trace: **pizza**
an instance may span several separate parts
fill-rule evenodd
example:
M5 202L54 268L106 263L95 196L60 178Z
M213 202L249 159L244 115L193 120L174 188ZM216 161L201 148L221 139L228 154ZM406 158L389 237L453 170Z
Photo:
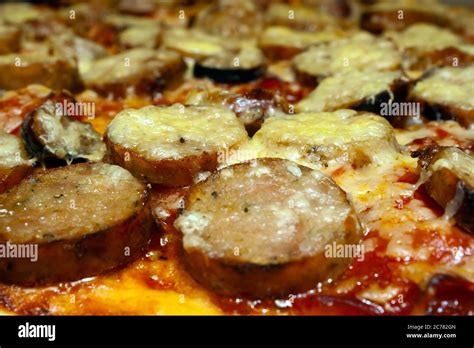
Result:
M49 3L1 3L0 13L0 307L4 314L50 315L473 315L474 307L474 9L445 5L433 0L395 0L187 1L122 0L118 1L56 1Z

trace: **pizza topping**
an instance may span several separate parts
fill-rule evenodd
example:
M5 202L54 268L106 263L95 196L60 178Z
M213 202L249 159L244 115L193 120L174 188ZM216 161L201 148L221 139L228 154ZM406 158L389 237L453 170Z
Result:
M75 56L77 57L78 63L79 72L81 76L91 68L92 62L107 55L107 50L102 46L92 41L78 37L74 37L74 42Z
M453 118L465 126L469 126L474 123L474 64L466 67L446 67L435 70L425 78L418 82L411 93L410 97L427 105L425 113L435 119L444 118Z
M152 0L120 0L117 7L120 12L136 15L147 15L153 13L157 6L156 2Z
M244 124L249 135L253 135L261 126L264 120L277 114L288 111L289 106L285 99L278 93L270 90L257 88L243 93L234 93L218 89L194 91L189 94L185 104L196 105L218 105L225 106L234 112L238 117L240 121Z
M290 59L294 56L312 45L323 43L338 39L344 36L343 32L334 31L328 30L329 31L310 32L300 31L281 26L271 26L264 30L259 39L259 46L265 54L270 60Z
M19 50L20 38L21 31L17 27L13 26L0 25L0 54L6 54L18 51Z
M362 70L377 70L382 71L393 70L397 70L401 63L401 54L396 48L392 42L371 35L366 33L359 33L349 38L337 40L329 43L317 45L311 48L295 57L293 61L294 67L298 73L311 76L317 79L345 71Z
M394 41L399 48L404 50L414 48L424 50L432 50L441 49L449 47L455 47L462 44L463 41L460 37L449 30L425 23L420 23L411 26L400 32L389 31L384 35Z
M378 114L381 108L381 103L386 103L393 102L398 89L402 88L401 74L397 72L359 71L355 70L339 74L326 78L319 84L315 90L297 104L295 109L299 112L306 112L311 111L315 112L328 111L332 111L345 108L351 108L360 110L373 111ZM340 86L344 86L343 90Z
M229 49L226 53L211 56L202 60L196 62L194 68L194 77L208 77L216 82L225 83L245 83L256 79L263 75L265 68L264 59L263 55L259 49L250 45L242 46L234 55Z
M458 224L460 226L470 233L474 233L474 158L466 153L455 147L443 147L439 148L435 147L430 149L420 160L420 163L426 172L425 176L428 178L425 184L427 191L432 198L445 209L445 214L446 218L454 218Z
M41 84L47 87L57 90L65 89L72 90L76 90L80 85L78 70L77 65L74 59L67 57L37 53L27 53L23 54L9 54L0 56L0 89L18 89L33 84Z
M5 22L9 24L21 25L22 24L40 19L50 12L48 11L40 10L34 6L30 4L26 3L4 3L0 5L0 22Z
M139 26L131 27L123 31L119 35L119 42L125 49L140 47L152 49L157 47L159 45L161 38L161 31L159 26L153 25L155 26Z
M316 32L329 27L335 27L339 24L343 24L338 22L337 18L329 14L324 11L318 10L311 6L296 5L292 4L292 5L281 3L271 3L269 7L265 12L264 16L265 22L271 25L284 26L300 30L312 32Z
M104 21L105 23L114 27L119 30L122 30L133 27L149 27L157 25L158 23L157 21L151 18L128 15L113 13L109 13L105 16Z
M101 137L92 127L90 123L82 122L73 118L80 115L68 115L66 111L58 108L58 104L48 101L40 107L31 112L24 121L22 127L22 136L24 140L26 148L31 156L38 158L40 161L49 163L62 162L70 163L79 160L101 161L105 154L105 145L102 141ZM73 100L68 102L75 103Z
M335 245L358 244L362 234L362 230L344 192L329 178L320 173L312 175L314 171L289 161L277 159L261 159L238 164L221 170L232 171L232 175L221 175L220 171L213 174L206 180L193 186L187 195L184 211L175 222L175 226L182 232L185 262L192 275L201 283L220 293L228 295L244 295L255 297L282 295L304 291L316 284L339 275L347 266L351 258L333 258L324 253L328 246Z
M399 48L405 51L403 64L405 68L414 78L418 78L424 71L434 66L444 66L463 65L469 63L474 62L474 46L464 42L461 37L448 30L424 23L420 23L411 26L401 32L387 32L385 36L394 41Z
M377 3L369 7L362 13L360 21L362 29L378 34L385 30L395 30L399 31L404 29L413 24L422 22L429 23L443 27L452 24L446 13L446 8L440 4L429 2L429 5L423 2L395 1Z
M32 171L32 165L35 160L29 160L20 138L16 137L16 136L1 132L0 135L0 193L2 193L16 184Z
M267 119L260 130L254 135L247 147L242 148L242 152L251 153L258 157L276 157L288 159L313 168L333 170L348 164L358 168L372 162L382 163L387 156L391 157L396 154L398 146L395 138L393 129L384 118L368 113L358 113L352 110L339 110L332 113L306 113L284 116L277 116Z
M193 27L212 35L221 36L225 38L243 39L256 37L261 31L263 26L262 15L257 10L256 6L253 2L248 0L236 2L224 0L225 1L219 1L214 4L210 5L196 16Z
M25 258L0 258L0 278L2 282L28 285L78 279L105 271L130 261L140 255L142 248L147 245L153 224L152 217L145 205L147 198L145 186L124 169L117 166L99 163L95 164L80 164L38 172L0 196L0 204L2 215L0 222L1 240L16 245L36 245L38 251L36 261Z
M164 35L163 44L166 48L176 51L184 56L201 59L210 56L224 54L225 50L221 38L207 34L198 30L187 30L180 28L176 28L171 30L167 30Z
M166 86L175 81L180 80L185 69L185 64L181 57L175 52L166 50L154 50L142 48L135 48L116 55L103 58L95 61L91 64L90 68L82 77L86 86L104 95L112 94L118 96L125 96L130 93L143 94L149 94Z
M150 182L173 186L181 186L191 184L195 175L202 171L213 171L217 166L217 160L218 152L225 151L246 141L248 136L243 126L232 112L225 108L216 106L185 106L177 104L169 107L147 106L138 110L128 109L121 112L115 117L109 125L106 133L108 150L114 161L128 169L135 175L144 177Z

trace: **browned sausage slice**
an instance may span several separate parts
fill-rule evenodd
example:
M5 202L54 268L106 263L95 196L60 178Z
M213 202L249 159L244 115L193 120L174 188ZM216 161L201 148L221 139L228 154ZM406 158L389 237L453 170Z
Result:
M388 105L393 102L397 102L406 97L406 93L408 80L404 78L399 72L367 71L362 71L354 70L332 76L326 78L307 96L300 101L296 106L297 112L314 112L333 111L341 109L352 109L371 112L384 116L393 116L385 113L384 106ZM408 116L406 115L393 115L396 116ZM344 90L339 86L345 86Z
M27 285L72 280L94 275L121 265L140 256L142 249L148 244L153 224L153 219L147 205L147 191L143 183L119 166L100 163L93 164L83 163L35 173L7 192L0 195L0 251L10 249L0 260L0 282ZM10 250L23 250L23 257L14 256Z
M36 157L43 162L58 162L61 164L67 163L77 160L101 161L105 154L106 149L100 134L95 131L90 123L80 121L74 118L81 115L69 115L67 111L68 104L76 105L73 100L64 100L63 103L56 103L48 101L38 108L32 111L26 118L23 123L21 131L27 150L32 157Z
M316 45L296 56L293 60L293 66L300 81L304 83L310 83L312 78L317 82L328 76L350 71L361 70L393 71L399 69L402 60L402 56L393 43L385 39L379 38L364 32L355 34L351 37Z
M343 32L333 31L333 30L313 32L307 32L298 30L294 30L283 26L270 26L263 31L259 39L259 46L267 57L271 60L274 61L290 59L310 46L336 40L344 36Z
M425 184L427 191L432 198L445 209L445 213L449 217L453 217L459 225L467 231L474 234L474 158L456 147L436 147L429 150L422 158L421 163L425 167L427 180Z
M33 84L41 84L55 90L67 89L70 90L77 90L80 86L79 76L77 64L72 58L56 55L48 55L40 53L30 53L18 54L13 53L0 56L0 88L5 89L18 89Z
M186 67L185 63L179 54L173 51L165 50L156 50L144 48L134 48L115 55L102 58L93 62L90 67L82 76L86 87L94 90L103 95L114 95L120 97L126 96L130 93L139 94L150 94L180 80Z
M211 5L199 12L193 23L193 27L201 30L211 35L215 35L234 40L237 39L254 38L259 34L263 26L263 20L262 15L258 10L256 4L252 1L243 0L238 3L233 2L221 1Z
M437 69L428 74L416 84L410 94L411 99L421 103L424 107L423 113L428 117L434 119L453 119L459 122L463 126L469 128L474 122L474 93L473 89L474 81L474 63L473 65L454 67L445 67Z
M33 167L32 168L33 161L29 160L20 138L10 134L4 133L0 133L0 193L2 193L10 188L19 182L32 171Z
M333 245L358 244L363 233L353 209L346 196L345 192L328 177L319 172L286 160L265 158L238 164L224 168L192 187L186 198L184 211L174 223L183 234L184 259L191 274L202 284L224 295L241 295L255 297L276 296L308 290L318 283L341 274L352 258L332 258L325 252Z
M16 27L12 26L8 26L0 24L0 54L7 54L12 52L16 52L19 48L20 44L20 37L21 31Z
M106 143L109 157L115 163L127 169L135 175L143 178L152 183L175 187L192 184L197 173L204 171L214 171L217 167L219 154L240 144L247 140L247 134L244 127L233 113L224 107L212 106L185 106L177 104L169 107L147 106L137 110L133 109L127 109L119 113L108 126L106 137Z
M363 12L360 19L360 25L362 29L378 34L386 30L402 30L416 23L429 23L443 27L452 25L451 21L446 15L446 9L439 4L433 3L428 6L426 4L414 2L410 4L394 1L389 2L382 2L372 5Z
M237 93L231 92L217 88L213 89L196 89L189 93L186 100L186 104L191 105L220 105L225 106L234 112L245 127L251 137L261 126L266 118L270 117L283 112L288 113L290 107L288 103L280 94L270 90L264 89L256 88L244 93Z

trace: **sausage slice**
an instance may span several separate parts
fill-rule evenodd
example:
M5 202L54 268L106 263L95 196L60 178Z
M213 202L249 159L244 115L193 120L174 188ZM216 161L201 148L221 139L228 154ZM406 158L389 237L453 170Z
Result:
M307 83L313 80L318 81L325 77L333 75L337 73L358 70L372 70L385 71L396 70L400 67L401 61L401 54L397 49L393 43L387 40L375 37L367 33L360 33L348 38L338 40L323 44L317 45L298 55L293 60L293 65L299 78L303 83Z
M454 217L458 225L465 229L469 233L474 234L474 158L456 147L436 147L429 150L421 159L420 163L425 168L427 180L425 186L430 196L439 204L444 208L449 217Z
M72 58L58 55L48 55L41 53L30 53L16 54L12 53L0 56L0 89L18 89L33 84L41 84L52 89L57 90L67 89L72 91L77 90L80 86L79 74L77 64Z
M339 109L350 108L362 111L367 111L386 116L383 111L383 104L401 100L406 94L407 81L403 80L400 72L362 71L355 70L339 74L326 78L318 85L314 91L296 105L297 112L307 112L312 111L316 112L329 111L334 111ZM344 86L343 91L340 86Z
M134 48L115 55L96 60L91 64L90 69L85 72L82 77L87 88L93 89L103 95L113 95L119 97L123 97L130 93L139 94L151 94L162 89L172 83L181 80L184 71L186 66L180 55L175 52L166 50L155 50L144 48Z
M378 34L386 30L395 30L400 31L416 23L428 23L443 27L453 25L447 15L446 17L446 8L439 4L431 2L428 6L422 2L389 1L390 2L379 2L369 7L361 14L360 23L362 29Z
M254 38L259 34L263 27L263 20L262 15L253 1L244 0L238 3L226 1L220 1L208 6L197 14L193 22L193 27L212 35L220 36L230 40L243 39L249 39Z
M224 44L225 40L219 37L207 34L198 30L178 28L174 28L166 30L163 36L163 46L168 49L173 50L186 57L189 57L197 59L203 59L210 56L217 55L221 55L225 53Z
M0 195L0 240L3 247L30 250L28 257L0 257L0 282L29 285L72 280L94 275L121 265L139 256L142 249L148 244L153 224L153 219L147 206L147 192L145 185L124 169L118 166L100 163L92 164L84 163L37 172L7 192ZM37 251L35 258L34 247Z
M257 47L247 46L249 47L242 47L237 54L229 53L220 54L206 58L195 63L193 72L195 77L207 77L219 83L246 83L259 78L265 71L265 64L263 55Z
M261 126L266 118L273 116L277 114L289 111L289 104L280 94L272 90L256 88L244 93L235 93L217 88L213 89L193 90L187 97L186 104L195 105L219 105L224 106L233 111L244 125L249 135L252 136Z
M21 139L13 135L5 133L0 133L0 193L2 193L18 183L32 171L33 167L32 168L33 161L28 159L28 156L23 146Z
M0 54L7 54L12 52L16 52L19 48L20 44L20 37L21 31L17 27L13 26L9 26L0 24Z
M464 127L470 127L474 122L474 100L473 96L474 74L474 65L462 67L445 67L437 69L416 84L410 95L413 100L420 102L424 109L423 113L428 117L434 119L453 119L457 121Z
M67 115L67 103L75 105L75 101L65 100L61 103L55 103L48 101L41 106L30 113L25 119L22 126L21 131L25 144L27 150L32 157L37 157L41 162L56 163L61 164L87 160L94 161L101 161L105 154L106 149L100 134L95 131L90 123L82 122L73 117L80 115Z
M218 156L220 152L234 147L247 140L247 134L244 127L233 113L224 107L210 106L185 106L177 104L169 107L147 106L137 110L128 109L117 114L108 127L105 139L110 159L114 162L128 169L135 175L143 178L152 183L168 186L185 186L193 183L193 178L198 172L216 170L218 163Z
M184 259L189 271L198 282L224 295L240 295L254 297L278 296L308 290L318 283L341 274L352 259L326 257L325 252L329 245L358 244L362 234L362 230L344 191L329 178L318 172L286 160L265 158L238 164L224 168L192 187L186 198L184 212L175 220L175 225L183 234Z
M373 114L351 110L342 109L334 112L317 112L299 113L292 115L277 116L266 119L263 125L254 135L245 151L255 157L277 157L291 160L312 168L319 169L327 173L346 165L359 168L369 164L384 164L387 157L394 156L399 151L393 128L387 120L382 117Z
M312 45L323 43L338 39L342 37L343 33L332 30L316 32L307 32L298 30L294 30L283 26L270 26L264 30L259 39L259 45L263 52L270 60L275 61L294 58L293 57Z

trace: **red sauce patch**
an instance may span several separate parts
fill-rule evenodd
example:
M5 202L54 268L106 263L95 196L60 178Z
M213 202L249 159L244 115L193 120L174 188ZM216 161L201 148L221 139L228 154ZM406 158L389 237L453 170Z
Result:
M411 184L415 184L418 182L419 178L419 174L411 171L407 170L402 176L398 178L398 182L408 183Z
M440 276L433 278L428 291L429 295L429 298L426 310L426 314L431 315L474 315L474 284L459 278L444 276Z
M249 91L253 89L260 89L274 92L279 94L285 98L288 103L295 103L299 101L309 94L310 90L295 83L280 80L279 78L273 77L270 77L259 80L254 84L248 84L238 89L244 93Z
M436 131L436 133L439 139L443 139L449 136L451 136L449 135L451 134L446 131L440 128L437 128Z

